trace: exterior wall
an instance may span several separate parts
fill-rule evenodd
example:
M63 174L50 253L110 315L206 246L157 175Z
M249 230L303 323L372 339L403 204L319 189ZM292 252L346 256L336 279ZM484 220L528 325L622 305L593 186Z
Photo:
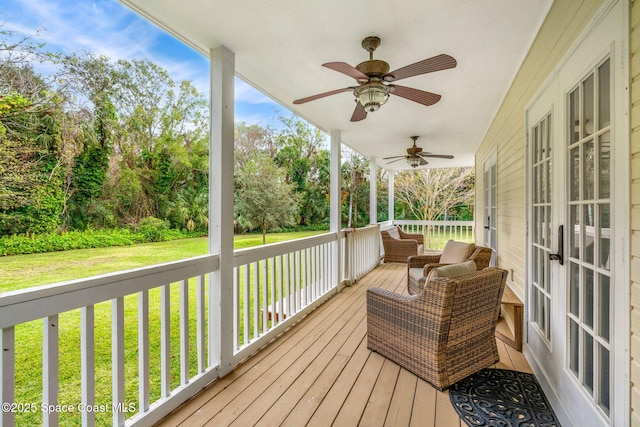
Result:
M631 285L631 334L630 341L631 363L630 371L631 381L631 425L636 426L640 425L640 0L630 1L630 79L631 83L630 100L631 104L630 109L631 114L630 121L631 132L630 139L630 162L631 190L630 200L631 204L631 269L630 273Z
M498 265L507 269L514 269L515 277L509 284L520 296L524 294L525 204L525 185L524 114L526 105L586 24L602 2L597 0L578 2L567 0L556 0L551 10L476 154L476 165L481 165L494 147L498 149L498 244L499 252ZM629 0L630 20L630 137L630 197L631 207L630 300L631 322L630 351L631 403L630 426L640 426L640 0ZM481 213L482 205L483 183L478 179L476 193L477 211ZM476 230L481 230L481 223L476 223Z
M478 177L482 177L482 166L493 149L497 148L497 186L498 256L497 265L513 272L509 277L508 285L524 302L526 225L525 220L525 109L527 105L552 72L602 4L602 0L555 0L534 42L493 120L493 121L476 153L475 162L478 169ZM482 179L476 179L476 212L481 212L484 207ZM476 215L476 241L481 242L483 226L481 215Z

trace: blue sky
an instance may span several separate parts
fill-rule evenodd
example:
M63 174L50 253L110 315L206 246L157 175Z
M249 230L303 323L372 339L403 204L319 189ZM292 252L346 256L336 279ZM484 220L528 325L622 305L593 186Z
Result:
M191 80L202 93L208 94L209 64L207 59L137 15L116 0L0 0L0 29L13 31L34 37L46 43L47 49L66 53L88 51L115 59L149 59L166 69L175 81ZM275 118L279 115L291 115L288 111L240 80L236 78L235 111L236 121L243 121L250 124L270 125L277 128L279 124Z

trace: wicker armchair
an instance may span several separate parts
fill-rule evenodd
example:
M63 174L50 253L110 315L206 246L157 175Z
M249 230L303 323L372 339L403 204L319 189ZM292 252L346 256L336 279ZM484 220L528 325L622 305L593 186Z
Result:
M408 257L414 255L418 255L423 253L423 248L424 238L422 234L411 234L403 232L399 227L395 227L385 230L381 230L381 236L385 254L384 259L385 262L399 262L406 263Z
M367 310L368 348L393 361L441 390L474 373L498 362L499 356L496 343L495 330L500 310L500 304L507 276L507 270L494 268L487 269L456 277L432 279L420 294L413 296L400 295L386 290L372 288L367 291Z
M426 278L431 270L448 263L440 263L441 254L427 254L408 257L407 262L407 278L408 292L411 296L417 294L424 286ZM474 246L473 250L469 256L459 262L473 260L476 264L476 270L482 270L489 266L492 254L492 249L488 247Z

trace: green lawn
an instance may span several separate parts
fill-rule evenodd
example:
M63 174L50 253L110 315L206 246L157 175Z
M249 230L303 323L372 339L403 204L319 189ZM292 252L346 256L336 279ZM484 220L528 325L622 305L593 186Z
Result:
M40 254L0 257L0 293L40 285L54 283L106 273L124 270L207 254L208 241L205 237L129 246L75 250ZM275 243L324 233L324 231L309 231L307 232L273 233L267 235L267 243ZM246 234L234 236L234 248L239 249L262 245L262 234Z
M207 252L207 238L199 238L124 247L104 248L7 257L0 258L0 292L57 282L196 256ZM16 326L16 402L40 403L41 399L42 379L42 321L35 321ZM80 320L79 309L59 315L59 404L77 405L80 401ZM95 324L96 404L107 404L111 402L111 306L109 301L95 306ZM126 380L125 403L137 403L137 295L125 296L125 375ZM152 402L160 397L160 344L159 287L150 291L149 335L151 370L150 386ZM179 313L178 309L179 285L174 283L170 286L171 294L171 382L173 388L179 385ZM196 374L195 279L189 282L190 323L190 354L191 376ZM269 244L319 234L323 232L274 233L267 236ZM242 248L261 245L262 235L250 235L235 236L235 248ZM16 425L40 425L41 413L16 413ZM60 414L60 425L80 425L80 415L77 411L72 414ZM97 414L97 425L110 425L111 413Z

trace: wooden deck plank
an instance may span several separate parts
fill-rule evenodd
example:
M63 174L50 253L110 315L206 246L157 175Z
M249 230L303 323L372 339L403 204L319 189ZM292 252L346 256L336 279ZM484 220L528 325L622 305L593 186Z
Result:
M505 347L515 370L529 373L533 373L530 367L523 354L520 352L507 345Z
M386 359L368 401L361 419L361 424L368 426L383 426L390 406L397 383L400 371L400 366L394 363Z
M316 411L309 420L307 427L331 425L346 400L362 369L370 355L371 351L366 348L366 339L363 339L340 376L329 390Z
M450 402L450 399L448 391L436 391L436 412L435 427L460 427L461 421Z
M354 426L359 425L361 418L375 384L381 371L385 361L384 357L374 352L370 352L369 356L357 379L340 410L334 422L338 426Z
M408 426L410 423L417 383L417 377L406 370L401 368L389 407L384 425L389 427L400 426Z
M160 426L245 425L321 426L364 425L460 427L463 423L452 408L447 392L438 392L426 382L390 361L366 348L366 290L370 287L380 287L406 294L406 264L385 264L344 290L291 327L279 337L240 365L228 375L216 381L161 422ZM498 340L499 361L494 367L531 372L523 355Z
M412 427L432 427L435 425L436 409L436 392L438 391L422 379L417 378L417 383L410 425Z
M299 425L302 420L306 423L316 410L322 399L346 366L358 343L354 337L362 337L366 332L366 322L362 319L352 333L341 346L338 351L319 357L314 362L317 366L310 366L278 399L259 421L258 425L270 426L275 425L280 425L286 422L292 425ZM345 332L344 328L341 333ZM291 413L292 417L288 418Z
M238 418L239 425L246 425L248 419L258 420L269 408L273 403L273 399L281 395L295 379L305 371L319 353L323 351L331 351L336 344L335 338L339 328L347 324L353 317L350 311L362 305L362 301L356 300L349 310L346 310L321 334L307 336L275 363L255 381L238 395L221 411L209 420L216 425L224 425L231 419Z

